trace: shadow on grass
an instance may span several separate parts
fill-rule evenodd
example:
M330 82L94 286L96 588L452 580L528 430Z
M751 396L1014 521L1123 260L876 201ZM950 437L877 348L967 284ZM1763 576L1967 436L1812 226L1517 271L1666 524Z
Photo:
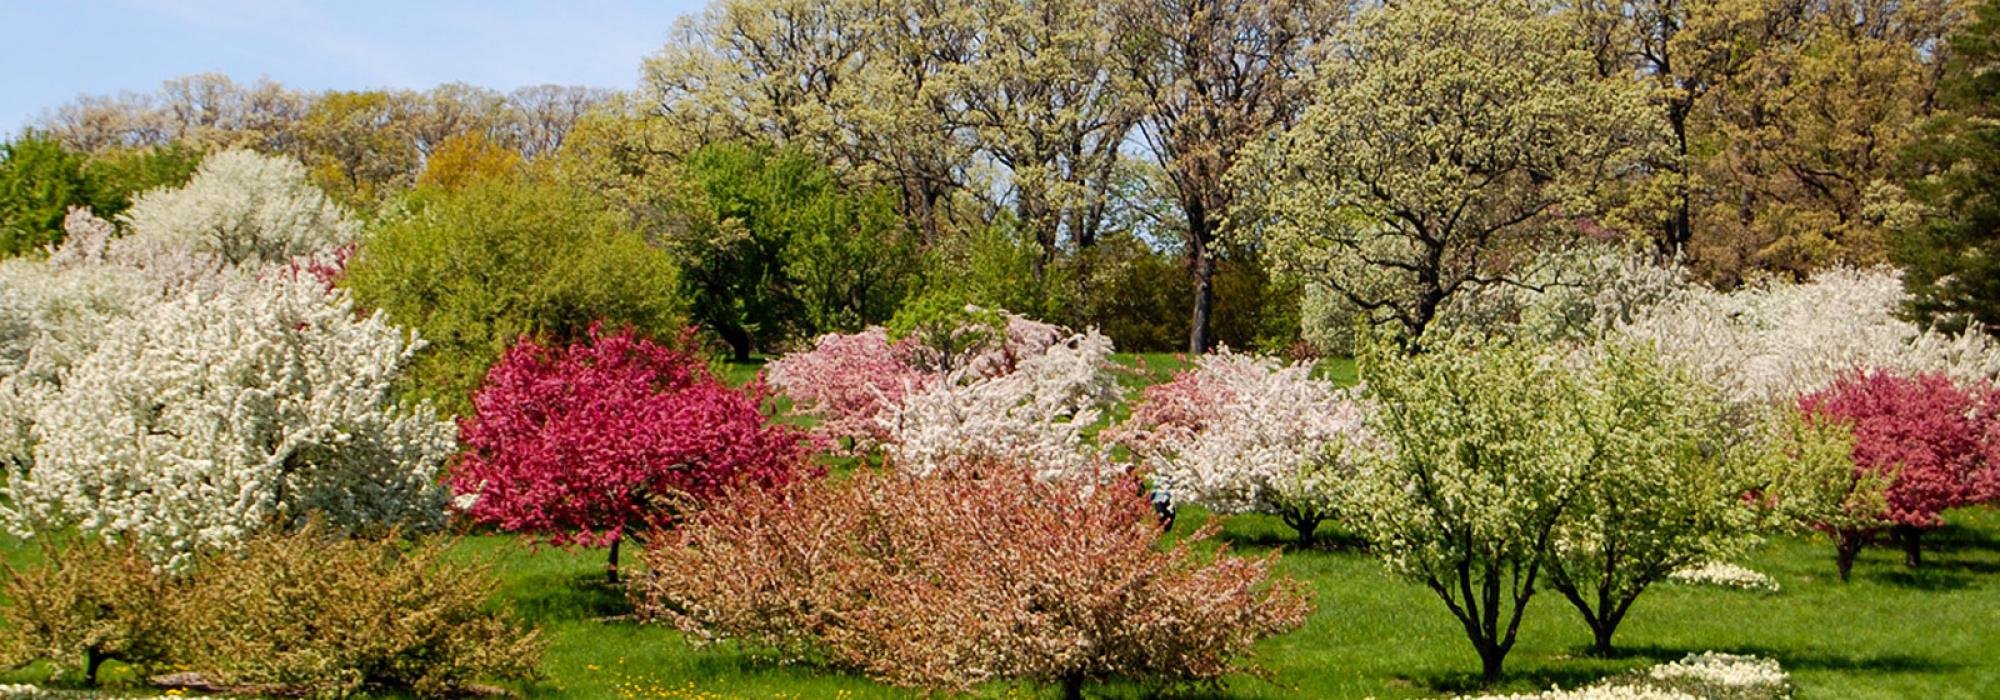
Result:
M572 572L535 575L519 579L506 593L514 609L526 620L537 624L598 619L631 614L633 610L623 588L606 583L603 572L586 573Z
M1971 587L1977 582L1973 576L1950 572L1954 567L1946 565L1942 562L1926 562L1923 567L1916 569L1885 570L1866 574L1869 579L1883 584L1923 591L1953 591ZM1990 567L1989 573L1993 570L2000 570L2000 567Z
M1922 539L1925 550L1943 552L1980 551L2000 553L2000 537L1996 537L1988 532L1955 524L1948 524L1926 532Z
M1217 540L1228 544L1232 549L1240 551L1258 551L1282 547L1288 552L1305 551L1362 553L1367 551L1366 542L1359 537L1350 533L1324 530L1316 534L1313 542L1303 546L1298 542L1295 534L1289 531L1261 530L1250 532L1233 532L1226 530L1216 536Z

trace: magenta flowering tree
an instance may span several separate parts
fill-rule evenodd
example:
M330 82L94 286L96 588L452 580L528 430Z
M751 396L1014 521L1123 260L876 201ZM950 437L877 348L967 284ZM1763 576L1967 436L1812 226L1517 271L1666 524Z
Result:
M629 328L609 335L594 326L587 340L559 349L524 338L501 357L473 398L474 414L460 423L460 439L466 448L450 479L459 507L477 521L508 531L533 534L559 545L610 546L610 577L616 581L618 544L622 538L672 516L678 508L706 501L736 482L779 485L808 471L804 436L794 428L771 423L761 408L768 392L760 382L738 391L721 383L693 353L644 338Z
M1801 411L1849 423L1854 435L1853 458L1858 475L1875 475L1887 480L1883 520L1905 547L1907 565L1918 566L1921 559L1919 540L1923 531L1941 524L1940 514L1948 509L2000 497L2000 461L1994 460L1995 437L2000 437L2000 394L1987 384L1963 386L1938 373L1903 376L1883 370L1845 376L1827 388L1801 397ZM1867 530L1835 529L1844 573L1859 545L1876 533Z

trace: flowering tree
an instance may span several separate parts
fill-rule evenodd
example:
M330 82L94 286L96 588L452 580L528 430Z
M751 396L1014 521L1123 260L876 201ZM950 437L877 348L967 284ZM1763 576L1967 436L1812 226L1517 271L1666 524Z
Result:
M1094 329L1080 333L1016 315L970 307L956 307L911 321L904 337L895 341L884 328L822 336L811 350L789 354L772 364L771 381L795 401L798 408L822 418L815 434L825 443L849 438L856 453L878 447L899 467L920 473L995 460L1034 464L1048 477L1101 472L1105 462L1084 443L1083 431L1097 421L1117 390L1110 363L1111 340Z
M1765 464L1760 470L1767 483L1750 493L1751 502L1767 514L1767 521L1777 529L1816 531L1832 536L1836 544L1838 574L1844 583L1849 577L1854 559L1865 542L1861 534L1877 532L1890 524L1883 519L1887 508L1886 490L1892 475L1854 467L1855 436L1850 423L1790 406L1781 408L1762 426Z
M1146 387L1127 422L1111 430L1108 438L1126 446L1172 498L1224 513L1259 512L1278 514L1298 532L1301 544L1310 543L1319 523L1332 515L1365 450L1377 447L1365 430L1362 404L1330 383L1312 378L1310 365L1282 366L1273 359L1222 351L1197 358L1194 368L1178 373L1171 382Z
M125 216L134 239L168 242L217 256L228 264L237 265L252 261L283 262L295 256L336 248L356 240L360 228L342 209L310 183L304 166L288 158L262 155L247 150L228 150L205 157L188 184L180 189L150 191L138 197Z
M771 384L792 399L795 409L816 415L820 420L812 430L821 443L835 444L846 438L850 453L861 454L880 446L889 439L889 428L881 419L885 412L902 403L908 395L928 388L938 377L907 362L908 341L892 342L884 328L872 327L855 334L829 333L816 340L811 350L787 354L769 365L766 373Z
M1941 374L1900 375L1886 370L1846 376L1825 389L1800 398L1800 409L1814 415L1850 423L1855 440L1851 454L1856 471L1886 475L1885 509L1881 515L1905 546L1907 565L1918 566L1921 558L1920 537L1924 530L1941 524L1941 511L2000 497L2000 464L1995 463L1995 438L2000 436L2000 394L1987 384L1959 386ZM1843 529L1835 532L1843 541L1868 538L1869 529Z
M1083 431L1097 420L1117 389L1109 368L1112 341L1093 330L1070 336L1030 354L1002 356L1014 366L1003 374L984 374L1001 361L974 362L944 376L924 391L912 393L880 418L890 437L885 452L891 464L911 473L927 474L996 461L1032 465L1043 478L1100 477L1106 463L1083 440Z
M1362 371L1374 409L1369 412L1369 427L1394 449L1375 453L1360 472L1348 521L1361 531L1391 571L1421 582L1437 594L1460 621L1482 661L1485 678L1496 679L1514 642L1523 612L1538 584L1544 555L1589 472L1593 444L1582 423L1581 393L1574 379L1533 348L1497 343L1475 349L1436 347L1412 356L1391 354L1377 338L1364 348Z
M1667 359L1691 366L1699 378L1726 390L1725 398L1739 405L1760 406L1783 402L1825 388L1846 374L1865 369L1893 369L1908 373L1941 373L1960 381L1995 377L2000 371L2000 351L1989 337L1979 333L1948 335L1919 327L1900 317L1908 298L1897 272L1886 269L1834 269L1820 273L1804 284L1773 282L1749 285L1727 294L1694 284L1642 313L1621 328L1628 337L1653 341Z
M315 280L276 276L261 280L238 278L217 290L193 289L110 325L101 340L71 367L33 411L31 466L8 483L6 520L20 534L69 527L137 540L155 560L176 568L200 550L229 548L268 523L291 523L316 511L341 528L436 527L444 521L444 493L437 483L438 472L454 449L449 424L434 419L428 407L401 408L391 387L420 342L379 315L358 315L344 293L329 290Z
M540 533L556 544L611 545L611 580L617 580L617 543L629 532L670 511L675 499L705 501L736 481L775 485L792 479L804 469L803 437L792 428L769 423L761 408L764 392L760 384L737 392L710 375L703 361L685 350L644 339L630 328L609 335L593 327L587 340L556 349L525 338L504 354L473 399L474 415L462 421L460 435L466 450L449 480L471 517L509 531Z
M1714 392L1676 366L1662 363L1649 346L1609 342L1590 351L1577 371L1582 391L1575 396L1577 419L1589 438L1589 475L1571 495L1544 560L1550 584L1578 610L1592 630L1596 653L1611 654L1613 634L1641 593L1684 567L1733 556L1749 543L1756 524L1755 514L1741 496L1761 485L1754 449L1742 444Z
M774 490L741 489L649 544L648 575L631 590L642 616L669 620L701 641L731 638L776 649L781 655L855 669L897 685L964 691L991 679L1023 679L1062 684L1068 697L1080 699L1083 682L1111 677L1158 685L1220 682L1258 639L1300 627L1311 607L1300 583L1270 575L1277 553L1251 558L1196 553L1194 543L1215 533L1214 523L1169 548L1157 547L1162 532L1132 477L1119 477L1095 489L1066 488L1035 477L1035 470L997 464L981 475L956 472L929 478L869 470L842 481L822 480Z

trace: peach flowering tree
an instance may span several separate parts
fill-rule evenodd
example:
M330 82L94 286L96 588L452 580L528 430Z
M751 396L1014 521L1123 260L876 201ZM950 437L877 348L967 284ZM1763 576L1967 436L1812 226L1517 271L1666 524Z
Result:
M475 520L508 531L538 535L558 545L610 546L610 578L617 580L618 542L686 506L708 500L739 481L774 486L808 473L804 435L792 427L771 423L762 408L767 391L759 383L738 391L710 374L705 361L690 351L691 335L678 344L655 342L628 328L614 333L592 328L588 339L563 347L552 347L523 338L494 365L473 399L474 413L459 426L464 451L449 478L460 508Z
M1128 420L1109 431L1108 438L1130 449L1138 463L1175 502L1196 504L1218 513L1275 513L1296 530L1302 544L1310 543L1319 524L1334 514L1366 451L1382 447L1366 429L1364 404L1347 391L1312 376L1310 364L1285 365L1274 359L1224 350L1197 358L1193 368L1177 373L1171 381L1144 389Z
M928 478L887 470L862 470L849 479L798 482L772 489L742 487L647 544L647 574L629 589L643 618L671 622L699 642L732 640L772 651L784 659L852 669L895 685L966 692L982 682L1013 679L1059 684L1069 698L1079 698L1086 682L1116 678L1151 686L1219 686L1227 675L1249 668L1245 660L1256 640L1301 627L1311 607L1304 585L1273 573L1278 553L1243 558L1197 544L1217 532L1214 523L1168 547L1135 478L1117 475L1089 490L1040 479L1038 468L993 462L978 470L952 470Z

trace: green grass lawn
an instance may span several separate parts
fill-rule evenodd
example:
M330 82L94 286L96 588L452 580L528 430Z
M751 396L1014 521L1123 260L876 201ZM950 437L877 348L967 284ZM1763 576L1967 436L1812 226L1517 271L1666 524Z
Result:
M1759 654L1781 660L1807 699L1872 698L1975 699L2000 697L2000 509L1974 509L1953 513L1948 527L1932 535L1924 568L1911 572L1891 549L1868 550L1848 585L1834 579L1831 546L1817 539L1782 539L1763 547L1742 563L1776 577L1784 589L1774 594L1663 584L1644 595L1619 633L1620 657L1588 658L1589 632L1559 595L1546 590L1531 603L1503 690L1524 691L1583 684L1603 676L1704 650ZM526 689L529 695L568 698L899 698L920 696L848 675L779 664L752 651L726 646L695 649L670 629L631 623L621 594L603 584L603 552L527 548L510 537L472 537L459 546L466 556L496 559L505 573L504 601L548 633L547 682ZM1285 553L1281 570L1313 584L1317 609L1304 629L1260 644L1259 660L1276 674L1271 680L1235 678L1218 698L1396 698L1437 696L1470 689L1479 665L1456 622L1426 588L1387 577L1366 553L1334 549ZM1255 553L1288 543L1291 532L1273 518L1232 518L1221 537L1238 552ZM985 694L996 697L1057 697L1053 689L1004 685ZM1143 698L1136 688L1092 688L1092 696ZM1203 517L1188 513L1175 530L1190 531Z

